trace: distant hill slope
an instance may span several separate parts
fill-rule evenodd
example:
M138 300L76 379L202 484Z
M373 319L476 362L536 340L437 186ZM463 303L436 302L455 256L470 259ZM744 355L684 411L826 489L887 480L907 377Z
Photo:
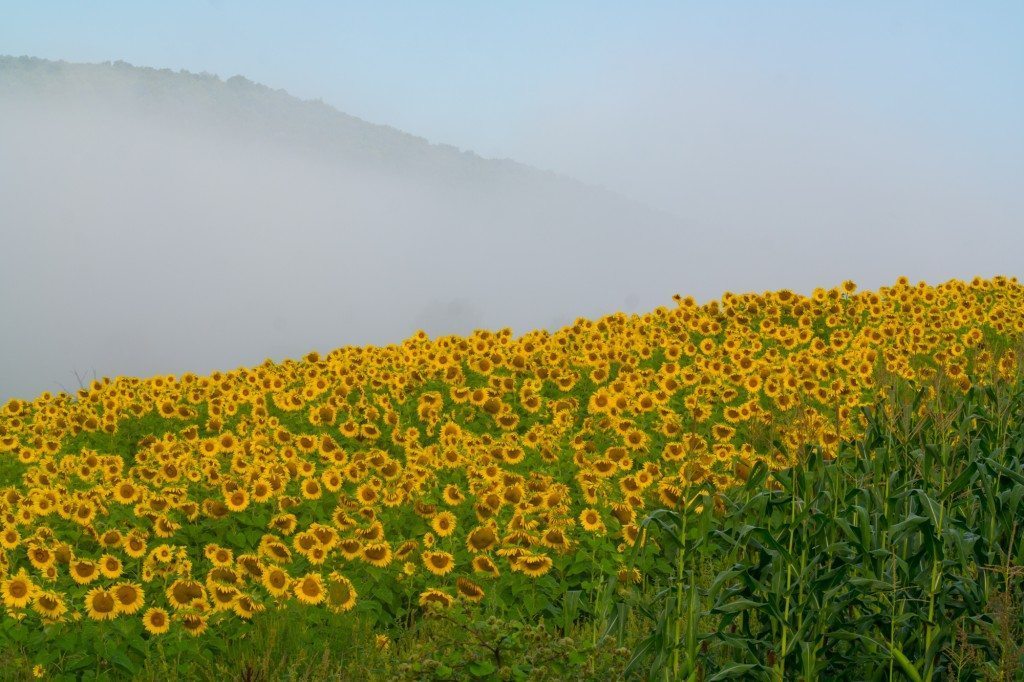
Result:
M674 219L607 191L507 160L490 160L350 116L319 102L304 101L246 80L135 67L124 63L82 64L3 56L0 61L0 321L6 333L0 341L0 396L30 396L68 380L73 369L111 375L211 370L343 345L398 342L421 327L431 334L464 333L478 327L512 327L515 331L566 324L578 316L654 308L678 291L701 294L710 269L700 238Z
M306 101L238 76L223 80L215 75L134 66L122 61L93 64L80 64L26 57L0 56L0 97L35 99L41 102L67 102L71 97L80 105L89 103L115 107L161 125L180 125L200 121L211 131L241 140L254 135L270 143L337 162L411 173L450 173L471 180L499 176L538 176L549 182L558 176L509 160L486 159L450 145L432 143L389 126L374 124L344 113L320 101Z

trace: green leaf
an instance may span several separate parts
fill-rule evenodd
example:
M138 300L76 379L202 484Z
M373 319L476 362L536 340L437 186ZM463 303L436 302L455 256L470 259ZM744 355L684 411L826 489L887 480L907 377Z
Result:
M764 607L767 603L755 601L748 599L738 599L721 606L717 606L711 610L712 612L726 614L735 613L746 610Z
M707 682L714 682L741 677L748 677L754 671L763 671L763 666L759 664L743 663L734 663L723 668L711 677L707 678Z
M470 665L469 670L472 674L478 677L487 677L497 672L497 667L490 659L482 659Z

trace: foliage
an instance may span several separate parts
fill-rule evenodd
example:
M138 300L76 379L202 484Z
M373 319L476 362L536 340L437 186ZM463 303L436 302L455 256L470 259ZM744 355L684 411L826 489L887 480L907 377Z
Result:
M965 396L940 391L933 400L892 391L879 409L869 413L865 436L844 446L834 461L813 448L791 469L772 473L759 464L745 485L720 491L709 485L695 485L684 492L685 504L649 514L640 525L648 531L638 553L670 553L676 572L651 577L647 590L635 589L627 600L651 620L653 633L638 647L630 669L647 669L668 679L894 679L1017 679L1024 674L1024 554L1020 535L1024 514L1024 385L1019 383L969 391ZM708 513L718 502L725 510L720 517Z

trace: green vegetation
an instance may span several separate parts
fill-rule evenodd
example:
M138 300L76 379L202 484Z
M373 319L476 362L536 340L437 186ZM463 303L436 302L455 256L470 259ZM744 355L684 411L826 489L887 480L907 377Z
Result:
M744 485L718 491L708 483L685 491L686 505L652 512L640 525L647 531L628 556L638 581L627 571L593 577L546 607L540 619L526 605L462 607L446 611L421 610L385 633L361 615L327 613L295 605L260 614L235 637L192 637L179 630L161 639L146 639L126 622L58 624L41 631L24 630L8 620L0 632L0 648L9 678L29 678L38 662L52 678L135 676L140 679L581 679L660 679L664 680L783 679L1020 679L1024 671L1024 558L1019 531L1024 521L1024 383L960 392L940 390L930 402L921 394L890 392L870 414L866 437L843 446L833 461L811 450L800 465L774 474L756 465ZM91 637L86 629L108 627L104 637Z
M893 392L870 416L866 437L843 448L834 462L810 452L797 467L773 475L757 466L744 486L723 492L700 486L686 492L690 501L681 510L656 511L643 522L649 532L643 553L669 555L676 573L663 574L624 601L647 618L653 631L636 650L630 671L658 671L667 679L998 679L1019 679L1024 673L1024 555L1019 534L1024 521L1024 386L973 389L964 396L942 390L927 404L919 394Z

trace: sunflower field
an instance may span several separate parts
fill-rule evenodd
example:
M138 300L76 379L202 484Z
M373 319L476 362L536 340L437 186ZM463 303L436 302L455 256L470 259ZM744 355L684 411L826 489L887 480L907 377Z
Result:
M625 624L626 589L646 590L672 609L651 627L669 640L667 657L633 659L682 679L704 679L695 660L711 639L755 653L721 628L744 626L751 642L777 626L751 627L752 612L771 601L752 586L770 566L764 559L746 587L697 614L697 595L713 588L683 556L703 537L731 537L728 563L748 561L760 545L728 522L750 512L729 497L728 490L780 490L811 454L820 467L844 460L846 449L874 433L871 411L918 405L1020 382L1024 334L1024 287L1013 277L928 284L901 280L875 291L858 291L852 281L805 296L786 290L762 294L728 294L705 305L677 295L673 304L641 315L616 314L516 336L508 329L432 339L420 332L398 345L353 347L214 374L101 379L77 392L10 400L0 408L0 636L28 653L37 675L135 674L163 641L183 651L221 652L267 614L286 612L305 628L357 619L384 649L390 634L431 614L502 613L528 621L547 619L567 634L577 622L608 618L601 637ZM811 655L791 649L796 633L780 615L783 646L769 645L733 673L781 679L800 672L777 665ZM794 560L774 576L779 595L795 586ZM788 558L803 531L787 525L777 549ZM890 640L882 657L913 680L914 660L903 666ZM924 657L939 636L946 645L957 633L934 630L920 640ZM497 675L501 665L473 664L479 677ZM637 596L636 614L658 610ZM864 560L896 561L882 552ZM693 517L692 530L674 526Z

